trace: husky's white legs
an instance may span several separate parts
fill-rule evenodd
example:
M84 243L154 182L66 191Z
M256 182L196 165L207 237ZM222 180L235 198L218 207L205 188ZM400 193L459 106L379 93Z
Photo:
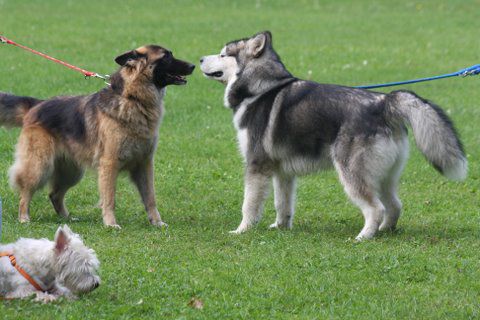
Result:
M261 173L253 172L247 168L245 178L245 183L244 200L242 208L242 221L236 230L230 232L237 234L245 232L258 222L261 218L263 210L263 204L268 193L270 178L270 176Z
M355 239L359 241L372 238L377 232L385 214L385 207L377 196L375 190L370 186L363 184L358 180L349 176L344 170L338 170L340 178L346 192L350 198L361 210L365 220L364 226L360 233L359 233Z
M294 213L295 199L296 180L295 176L290 176L279 174L278 173L274 175L273 180L275 202L276 216L276 221L270 225L270 228L282 228L291 229L292 227Z
M381 184L380 198L385 207L385 215L379 229L380 231L396 229L395 228L401 213L402 204L397 194L397 188L401 174L408 157L409 149L408 140L405 136L404 139L400 140L398 144L399 148L398 156L388 175Z

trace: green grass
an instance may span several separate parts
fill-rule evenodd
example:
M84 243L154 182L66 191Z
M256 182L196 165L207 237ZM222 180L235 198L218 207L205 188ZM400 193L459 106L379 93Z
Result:
M480 318L480 220L479 78L452 79L407 86L444 107L455 121L464 142L470 163L470 177L463 183L448 182L428 165L412 144L412 153L402 179L400 194L405 207L396 233L382 234L373 240L358 244L352 240L362 227L363 219L358 209L348 201L333 171L300 179L294 229L288 232L267 231L275 215L270 198L259 228L239 237L228 234L240 221L243 164L237 150L230 112L222 106L223 86L203 78L197 69L186 87L169 87L166 98L166 113L160 136L155 171L159 211L170 226L166 232L150 227L135 190L124 176L118 183L116 215L122 231L103 228L100 210L94 207L98 199L95 176L91 173L67 195L67 204L76 221L68 222L72 229L82 234L86 243L95 249L101 261L102 287L74 302L62 301L45 306L28 301L0 302L0 319L104 319L150 318L181 319L392 319ZM114 71L114 56L142 44L159 43L175 51L176 56L196 63L200 56L218 52L225 42L267 29L273 32L275 46L286 65L296 76L324 82L354 85L406 79L454 71L479 62L479 1L237 1L228 3L224 1L36 1L0 0L0 31L14 40L101 74ZM40 97L94 92L103 86L100 80L83 80L82 75L10 46L0 46L0 91ZM17 195L9 189L7 176L19 130L0 129L0 193L4 201L4 242L13 242L19 237L52 237L57 227L64 222L55 215L44 190L33 199L31 224L21 226L17 221ZM193 296L205 302L203 310L192 309L188 304Z

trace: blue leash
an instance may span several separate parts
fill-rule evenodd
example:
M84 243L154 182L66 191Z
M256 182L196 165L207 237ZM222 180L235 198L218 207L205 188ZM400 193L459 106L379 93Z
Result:
M355 88L368 89L387 87L413 83L429 81L446 78L458 76L462 76L463 77L476 75L480 74L480 64L463 69L456 72L437 76L430 77L404 81L384 83L385 84L380 84L360 86L355 86Z

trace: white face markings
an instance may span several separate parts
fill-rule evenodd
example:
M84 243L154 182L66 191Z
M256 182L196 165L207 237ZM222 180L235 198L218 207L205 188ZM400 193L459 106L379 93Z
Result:
M235 75L237 71L237 63L235 58L231 56L226 56L226 48L224 47L221 52L217 55L211 55L203 57L202 56L200 68L202 72L207 78L219 81L225 84L229 83Z

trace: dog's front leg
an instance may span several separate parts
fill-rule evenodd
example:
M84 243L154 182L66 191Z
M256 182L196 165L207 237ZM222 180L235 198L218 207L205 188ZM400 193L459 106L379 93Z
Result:
M39 291L36 292L36 297L33 301L47 303L55 301L59 296L57 295Z
M98 173L100 197L102 201L102 211L103 221L105 225L116 228L121 228L116 222L114 213L115 205L115 194L116 180L118 175L119 167L118 161L111 158L105 158L100 160L99 165Z
M277 213L275 223L271 224L269 228L282 228L291 229L294 213L295 197L296 181L295 176L293 176L276 173L273 178L275 208Z
M247 167L245 178L244 200L242 208L242 220L237 229L230 232L232 233L239 234L245 232L258 222L261 218L263 208L263 204L268 193L269 185L271 176L249 167Z
M56 282L52 290L51 294L57 297L63 297L70 300L76 300L78 297L75 295L67 288L58 284Z
M153 159L151 159L144 164L140 165L134 169L130 172L132 180L136 186L139 192L146 211L147 211L148 217L151 224L157 226L167 226L167 224L162 221L161 217L156 205L154 182L154 178Z

